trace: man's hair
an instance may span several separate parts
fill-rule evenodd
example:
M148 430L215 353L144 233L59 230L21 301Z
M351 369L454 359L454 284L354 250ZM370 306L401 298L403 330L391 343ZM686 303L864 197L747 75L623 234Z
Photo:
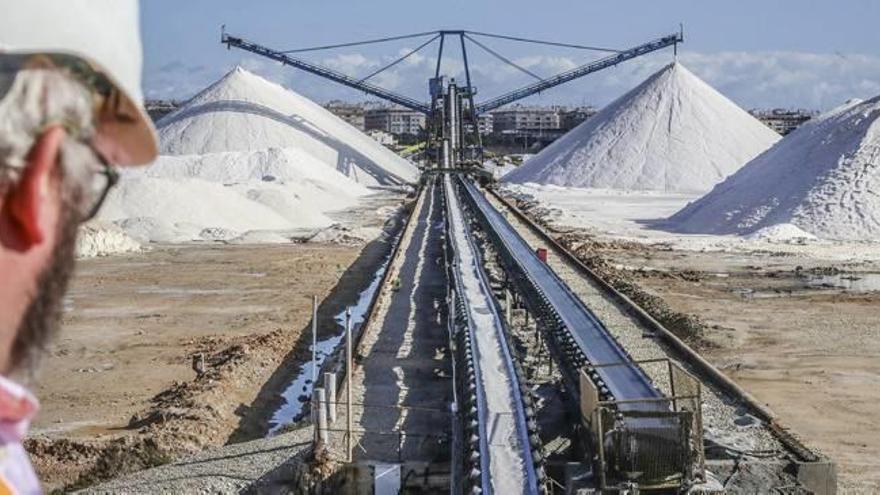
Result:
M56 172L60 182L61 208L56 234L57 241L48 264L38 276L36 292L19 325L11 348L10 365L13 370L34 372L39 359L57 328L61 315L61 303L72 271L76 233L80 219L79 206L96 159L94 152L87 142L94 134L93 113L90 94L81 84L58 71L43 69L19 71L0 105L0 201L18 181L28 161L28 155L37 140L52 125L62 125L68 132L60 146L59 168Z
M86 168L83 163L71 163L71 153L83 158L83 154L69 151L84 146L84 141L92 137L95 131L93 121L92 98L83 85L58 70L46 69L26 69L17 73L5 96L0 101L0 198L4 195L12 184L17 182L27 162L28 154L38 138L51 125L62 125L68 131L67 142L62 147L62 164L64 173L71 179L82 178Z

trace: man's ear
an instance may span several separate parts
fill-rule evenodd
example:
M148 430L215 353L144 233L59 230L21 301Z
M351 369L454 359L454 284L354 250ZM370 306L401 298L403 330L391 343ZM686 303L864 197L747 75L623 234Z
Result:
M41 135L30 150L21 178L7 196L2 215L6 216L13 231L16 243L20 249L26 249L43 242L51 226L47 224L45 213L49 205L51 179L55 166L59 161L60 148L66 133L61 126L52 126Z

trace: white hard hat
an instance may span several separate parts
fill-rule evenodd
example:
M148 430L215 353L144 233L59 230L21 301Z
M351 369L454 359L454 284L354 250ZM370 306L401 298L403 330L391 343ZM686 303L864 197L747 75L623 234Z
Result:
M81 60L97 73L105 76L113 90L111 113L96 116L97 126L96 147L113 162L121 165L146 163L155 159L158 151L157 139L151 120L144 110L141 87L142 49L140 38L138 0L0 0L0 54L28 54L71 55Z

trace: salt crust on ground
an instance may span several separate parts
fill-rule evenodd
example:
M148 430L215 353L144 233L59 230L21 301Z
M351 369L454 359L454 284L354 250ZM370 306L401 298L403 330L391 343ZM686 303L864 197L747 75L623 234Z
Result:
M750 234L774 225L789 224L820 238L832 240L880 241L880 107L880 96L863 102L851 101L806 123L716 187L709 193L670 217L669 229L683 233L732 234Z
M800 257L851 262L880 262L880 243L868 241L834 241L811 238L810 234L796 231L785 226L768 229L753 236L681 234L651 228L656 224L698 197L693 194L625 191L603 189L586 189L530 184L519 185L507 184L503 188L508 194L527 200L536 201L545 211L539 214L548 222L558 229L582 229L602 237L646 244L665 244L676 250L732 253L743 252L772 252Z
M140 242L222 241L227 242L287 242L335 225L328 213L356 206L361 198L371 193L369 186L397 187L417 179L418 169L310 100L237 67L158 124L163 155L150 167L124 170L120 184L113 190L99 216L102 221L115 223Z
M817 240L816 236L804 231L793 224L785 223L765 227L745 236L746 239L755 240L762 240L770 242L786 242L802 240Z
M506 182L548 184L571 187L678 192L705 192L777 141L778 135L693 74L680 64L674 63L661 70L527 161L520 168L503 177Z

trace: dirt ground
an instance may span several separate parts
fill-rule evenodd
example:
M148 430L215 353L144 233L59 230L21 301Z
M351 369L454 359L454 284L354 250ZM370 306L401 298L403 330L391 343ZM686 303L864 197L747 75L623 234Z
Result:
M90 479L103 477L103 473L93 473L108 455L106 447L113 445L116 451L155 451L133 461L120 460L130 470L165 461L180 453L264 434L267 413L254 409L253 403L269 404L268 396L275 397L284 380L275 377L274 388L264 385L281 369L288 369L300 360L294 351L311 318L311 295L353 298L374 269L381 246L368 248L321 244L292 244L252 246L209 245L155 246L150 252L80 261L66 304L63 330L44 361L36 392L43 404L27 445L47 489L68 485L84 474ZM192 367L192 356L199 353L206 355L206 372L198 379ZM322 305L321 312L333 314L329 303Z
M251 440L267 435L273 414L285 403L282 393L310 356L312 296L318 296L318 332L321 339L339 331L335 316L357 301L390 250L408 210L400 192L381 192L364 199L359 206L333 214L338 224L324 242L250 245L213 244L151 245L142 252L79 261L64 306L62 330L48 350L33 388L41 401L41 408L25 444L46 491L77 489L130 472L162 464L209 447ZM195 371L194 356L202 356L199 374Z
M765 253L737 254L672 251L662 246L616 248L611 245L600 254L628 274L643 288L660 297L676 311L698 315L710 326L705 336L709 344L701 353L774 411L808 443L838 462L840 486L847 493L873 493L880 489L880 392L880 289L870 284L857 290L834 287L835 282L873 281L880 268L872 264L831 262Z

